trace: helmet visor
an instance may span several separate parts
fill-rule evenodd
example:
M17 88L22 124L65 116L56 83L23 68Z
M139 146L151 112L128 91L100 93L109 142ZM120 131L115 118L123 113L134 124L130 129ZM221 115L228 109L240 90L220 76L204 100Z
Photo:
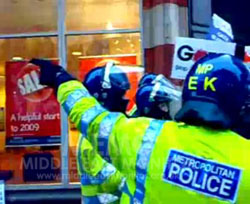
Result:
M160 83L156 83L154 86L152 91L150 95L150 100L153 101L165 102L166 101L170 102L173 101L179 101L181 98L181 91L177 90L174 86L172 87L167 86L163 85Z

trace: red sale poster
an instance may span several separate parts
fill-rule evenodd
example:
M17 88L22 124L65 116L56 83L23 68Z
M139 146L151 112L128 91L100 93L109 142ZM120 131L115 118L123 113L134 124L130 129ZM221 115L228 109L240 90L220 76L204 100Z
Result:
M130 102L128 105L127 110L128 114L134 108L135 102L135 96L137 89L139 80L140 80L143 75L144 71L145 70L141 67L136 66L136 55L112 55L108 56L102 56L82 57L80 59L80 69L79 76L80 80L83 80L87 73L92 69L99 66L103 66L109 61L113 61L116 63L121 65L121 67L128 77L130 82L130 90L127 91L126 96L129 100L130 98Z
M24 61L20 61L16 62L6 62L6 141L7 146L33 145L60 144L60 106L51 88L39 84L39 74L40 70L39 67Z

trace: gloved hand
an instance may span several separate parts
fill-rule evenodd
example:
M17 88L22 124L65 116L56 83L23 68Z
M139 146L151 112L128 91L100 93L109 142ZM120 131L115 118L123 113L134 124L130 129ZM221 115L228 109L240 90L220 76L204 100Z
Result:
M29 62L40 67L40 84L49 86L54 88L57 90L61 83L67 82L65 81L75 80L75 78L73 77L62 68L61 66L53 64L51 61L40 59L33 59Z

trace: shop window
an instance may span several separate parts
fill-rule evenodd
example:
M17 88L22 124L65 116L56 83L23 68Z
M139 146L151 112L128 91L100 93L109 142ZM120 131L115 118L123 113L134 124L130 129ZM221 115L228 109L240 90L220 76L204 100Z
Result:
M1 21L0 26L0 34L28 33L34 32L38 32L57 31L57 0L2 0L0 4L0 17Z
M42 104L38 99L43 96L48 100L49 99L43 89L38 90L37 87L41 88L37 83L36 77L39 72L27 72L31 67L27 67L25 74L20 74L25 63L32 58L36 57L57 60L57 38L39 37L41 38L0 39L0 44L0 131L0 178L6 180L6 184L20 184L43 183L57 183L61 181L60 169L61 165L60 146L60 134L51 139L51 141L57 137L58 144L56 141L49 143L45 138L50 135L51 126L46 127L44 131L48 133L41 133L41 120L56 120L50 115L28 115L22 114L34 109L34 106L42 108ZM22 100L15 100L18 95L23 96ZM13 126L10 121L18 122ZM21 93L13 91L19 88ZM13 111L11 114L5 110ZM26 104L25 100L29 101ZM18 73L16 75L15 69ZM53 116L60 117L59 115Z
M125 65L132 65L137 66L142 64L141 57L141 42L139 33L135 33L133 34L115 34L93 35L75 36L71 36L67 38L67 48L68 70L69 72L81 81L82 81L85 75L88 71L96 66L100 66L105 64L106 60L111 59ZM76 148L78 140L79 133L76 129L73 124L70 124L69 141L69 167L70 181L74 182L78 181L77 173L76 156ZM133 98L135 91L137 87L136 82L141 77L144 70L143 68L136 69L138 74L134 75L128 75L131 82L131 88L129 93L128 91L128 98ZM131 74L130 70L126 70ZM129 69L134 66L130 66Z
M139 28L139 0L87 0L66 0L66 20L67 30L71 31L102 30L125 29L130 29Z
M71 36L67 38L67 49L68 67L68 71L79 79L81 80L81 76L82 74L81 70L84 69L80 64L82 63L83 59L92 58L97 58L103 56L109 57L109 55L127 56L134 56L137 65L142 65L141 58L141 41L139 32L133 34L113 34L93 35L75 36Z

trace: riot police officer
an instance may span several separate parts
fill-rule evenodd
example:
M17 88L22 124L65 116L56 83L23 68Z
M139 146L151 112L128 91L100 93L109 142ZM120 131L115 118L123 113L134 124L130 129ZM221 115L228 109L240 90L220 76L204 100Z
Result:
M176 116L178 122L158 120L143 117L129 119L122 113L118 114L107 111L91 96L82 84L74 79L60 67L54 65L48 66L48 63L40 60L31 61L41 67L41 83L48 84L55 83L54 87L58 89L58 99L71 118L89 141L94 145L102 143L102 148L107 149L110 160L126 177L127 181L123 187L123 194L120 203L168 203L228 203L232 202L247 203L250 198L249 190L250 168L248 157L250 150L249 141L230 130L239 117L239 113L248 94L247 85L249 76L249 72L242 62L231 55L219 54L211 54L195 63L185 81L182 97L183 101L183 106ZM49 71L51 78L43 82L43 75Z

